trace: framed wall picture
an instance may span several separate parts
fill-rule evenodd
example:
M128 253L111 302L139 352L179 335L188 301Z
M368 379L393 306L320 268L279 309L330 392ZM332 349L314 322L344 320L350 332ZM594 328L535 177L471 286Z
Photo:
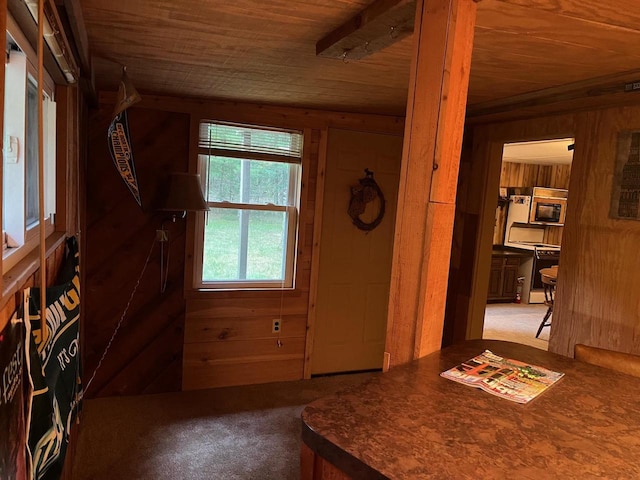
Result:
M618 140L616 156L611 200L610 217L617 219L640 220L640 130L633 131L623 131L618 134Z

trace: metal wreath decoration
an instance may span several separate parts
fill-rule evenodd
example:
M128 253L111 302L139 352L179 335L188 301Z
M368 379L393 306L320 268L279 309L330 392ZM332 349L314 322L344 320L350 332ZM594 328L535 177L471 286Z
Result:
M381 222L385 213L385 201L383 193L374 179L374 173L365 168L365 177L360 179L358 185L351 187L351 197L348 209L348 214L352 219L355 226L361 230L366 231L370 231L376 228ZM366 204L376 199L377 197L380 202L379 212L374 220L368 223L361 220L360 215L364 213L366 208Z

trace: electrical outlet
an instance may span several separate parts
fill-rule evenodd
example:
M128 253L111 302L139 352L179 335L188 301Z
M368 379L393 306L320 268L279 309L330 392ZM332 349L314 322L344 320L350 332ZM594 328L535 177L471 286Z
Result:
M281 332L282 324L282 319L273 319L272 326L272 333L279 333Z

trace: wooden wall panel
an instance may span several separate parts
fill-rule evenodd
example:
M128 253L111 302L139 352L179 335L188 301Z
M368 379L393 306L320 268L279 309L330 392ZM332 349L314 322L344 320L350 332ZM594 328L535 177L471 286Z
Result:
M634 107L590 112L576 115L576 148L570 189L571 193L559 272L558 288L551 332L549 350L572 357L575 342L633 354L640 354L640 306L638 292L640 281L640 257L637 252L640 241L640 221L609 219L609 211L618 134L622 130L640 130L640 108Z
M104 105L93 114L89 135L89 160L86 171L87 218L85 267L86 271L86 347L85 379L91 376L126 306L149 252L150 260L122 327L87 393L88 397L181 390L181 368L176 368L182 357L185 301L183 295L185 236L185 221L165 224L169 232L170 264L166 292L160 293L160 244L154 243L156 231L167 214L156 213L158 187L167 177L169 172L186 172L188 164L189 115L134 108L129 110L131 141L143 205L141 210L116 171L107 149L106 132L111 119L112 106Z
M194 389L233 385L303 379L303 373L311 272L318 162L321 136L320 130L305 130L305 156L303 160L303 174L295 288L291 291L246 291L193 293L188 297L185 332L183 389ZM272 321L277 318L282 318L282 329L279 335L272 333Z

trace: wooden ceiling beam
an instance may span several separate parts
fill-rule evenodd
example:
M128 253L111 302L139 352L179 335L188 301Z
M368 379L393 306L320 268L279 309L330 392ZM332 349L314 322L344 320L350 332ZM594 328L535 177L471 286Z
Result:
M467 122L472 123L480 123L513 117L520 117L527 112L534 114L555 113L573 111L588 108L601 106L603 97L606 99L604 103L610 102L614 104L636 103L640 101L640 68L629 71L590 79L535 91L502 99L474 104L467 107Z
M323 57L342 59L346 61L362 59L391 45L405 38L413 33L416 5L415 0L377 0L362 11L318 41L316 45L316 55Z

